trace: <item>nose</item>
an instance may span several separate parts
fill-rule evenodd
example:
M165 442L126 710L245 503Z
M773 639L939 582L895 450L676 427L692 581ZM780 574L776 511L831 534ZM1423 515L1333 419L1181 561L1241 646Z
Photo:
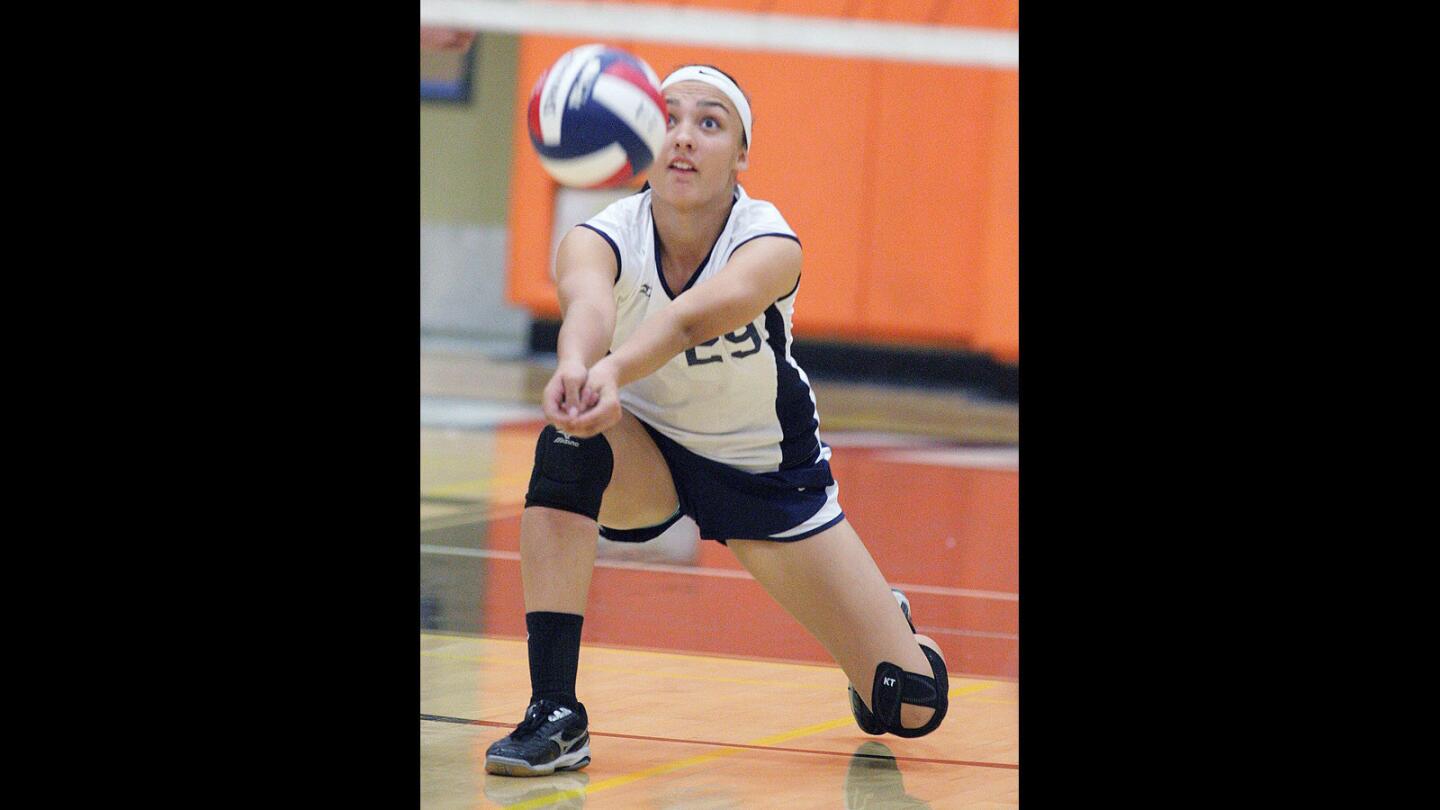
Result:
M693 132L686 122L682 121L676 123L672 130L674 140L677 149L692 149L694 143Z

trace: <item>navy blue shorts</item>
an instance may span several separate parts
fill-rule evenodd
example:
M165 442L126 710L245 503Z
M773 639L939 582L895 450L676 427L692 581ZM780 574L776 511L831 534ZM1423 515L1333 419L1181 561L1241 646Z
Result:
M600 535L611 541L644 542L657 537L683 515L689 515L698 525L700 537L724 542L729 539L750 539L789 542L812 536L839 523L845 517L838 504L838 487L829 466L830 448L823 444L813 463L787 470L765 473L751 473L696 455L641 420L669 467L679 501L679 510L670 519L656 526L622 530L600 526Z

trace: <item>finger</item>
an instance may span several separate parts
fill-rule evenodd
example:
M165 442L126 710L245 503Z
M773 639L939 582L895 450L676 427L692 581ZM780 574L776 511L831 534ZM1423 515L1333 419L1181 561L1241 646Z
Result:
M587 438L591 435L593 435L593 431L587 431L583 417L573 417L562 413L559 419L556 423L557 428L574 437L579 438Z
M600 432L593 427L587 417L580 417L573 421L571 427L566 432L573 436L581 438L588 438Z
M549 419L556 427L569 433L573 423L574 415L569 412L569 407L561 402L557 401L554 406L547 415Z
M542 409L547 420L554 424L562 415L563 386L553 385L547 385L542 401Z
M581 390L579 394L579 402L581 409L581 413L586 412L593 408L599 399L599 393L587 383Z
M563 377L557 373L546 384L543 390L544 400L558 404L563 400L564 390L564 384Z
M578 415L570 419L570 423L574 429L570 431L573 434L590 432L594 416L594 411L590 410Z
M580 393L583 384L583 380L572 377L567 377L564 381L565 402L566 410L572 417L579 411Z
M612 407L613 403L608 401L603 404L599 404L573 420L576 429L594 434L600 433L614 421L617 414L611 412L617 409Z
M558 408L550 408L546 407L545 412L546 420L557 428L569 432L570 423L570 419L563 411Z

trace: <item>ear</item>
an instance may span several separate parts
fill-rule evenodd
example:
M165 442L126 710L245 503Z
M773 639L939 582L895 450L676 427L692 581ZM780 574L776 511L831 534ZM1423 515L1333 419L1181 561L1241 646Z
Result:
M748 147L744 146L741 146L738 153L736 169L739 170L744 170L748 168Z

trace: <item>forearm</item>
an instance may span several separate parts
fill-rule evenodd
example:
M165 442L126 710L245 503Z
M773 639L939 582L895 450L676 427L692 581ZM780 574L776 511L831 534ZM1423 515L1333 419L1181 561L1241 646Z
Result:
M679 353L699 343L705 338L691 335L683 323L675 315L675 309L671 308L647 320L620 346L605 361L614 367L618 386L622 386L643 378L657 371Z
M798 244L787 238L754 239L735 252L724 272L703 281L679 296L668 306L642 323L612 354L601 361L611 370L618 385L623 386L656 372L678 354L710 339L745 327L777 300L795 289L799 279L801 255Z
M593 301L582 300L571 303L564 311L562 324L557 339L557 356L560 361L575 360L588 368L604 357L609 349L614 329L613 302L600 303ZM608 311L604 303L611 303Z

